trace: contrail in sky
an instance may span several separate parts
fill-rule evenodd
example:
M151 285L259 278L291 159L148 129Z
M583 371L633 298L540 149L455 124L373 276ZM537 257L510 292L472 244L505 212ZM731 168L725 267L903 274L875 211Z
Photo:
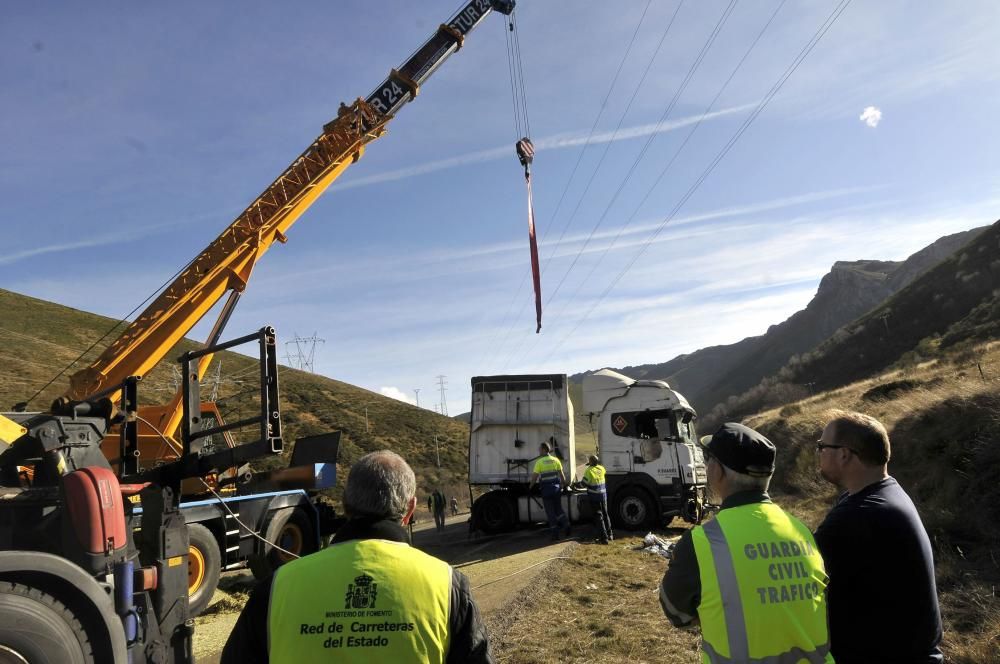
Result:
M465 154L446 159L430 161L422 164L347 181L333 185L331 191L347 189L398 180L465 165L510 157L514 154L512 146L505 146ZM670 122L646 124L618 130L594 134L590 139L591 144L606 143L637 138L656 133L663 133L695 124L700 120L709 120L729 115L755 107L757 104L745 104L710 113L704 116L690 116ZM534 141L536 152L540 151L569 148L587 144L587 135L583 132L558 134Z

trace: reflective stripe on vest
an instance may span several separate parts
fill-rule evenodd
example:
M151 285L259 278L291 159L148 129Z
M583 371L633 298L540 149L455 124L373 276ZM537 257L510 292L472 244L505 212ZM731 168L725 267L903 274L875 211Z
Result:
M606 486L605 481L606 471L604 467L600 465L589 466L584 475L584 481L587 486L587 490L589 495L594 498L602 498L606 496Z
M692 537L700 572L702 595L698 611L702 629L702 661L710 663L797 664L803 661L815 664L831 662L824 593L827 582L822 560L809 530L777 506L769 503L756 503L720 511L715 520L692 530Z
M546 455L537 460L534 467L533 472L539 474L539 484L544 495L559 493L561 489L560 476L562 465L559 459L551 455Z
M268 617L269 661L273 664L317 664L331 661L369 664L375 662L414 663L444 663L449 643L448 627L452 572L448 564L403 543L380 540L350 540L279 567L272 586Z

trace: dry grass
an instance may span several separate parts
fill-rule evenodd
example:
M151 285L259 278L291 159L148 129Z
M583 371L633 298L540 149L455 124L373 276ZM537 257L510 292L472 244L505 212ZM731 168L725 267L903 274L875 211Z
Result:
M880 419L888 428L894 449L889 468L914 500L933 542L944 629L943 649L949 661L976 664L1000 661L1000 599L996 596L1000 580L1000 460L1000 343L993 342L897 370L749 417L745 423L766 433L780 448L774 488L786 494L785 505L811 526L819 524L836 492L817 476L814 442L819 436L828 409L837 408L861 411Z
M641 543L641 538L629 537L606 546L582 545L574 549L572 559L550 567L540 578L539 591L530 606L521 607L518 620L513 621L504 633L494 635L493 641L499 661L510 664L575 663L661 662L665 663L697 661L699 640L698 633L672 628L663 614L658 601L658 585L666 568L666 562L662 557L632 550ZM588 583L597 589L588 589Z
M813 528L824 518L837 492L817 475L814 442L820 435L826 412L833 408L858 410L879 418L888 428L894 445L890 469L915 500L934 544L944 630L943 648L947 661L962 664L1000 664L1000 496L1000 358L1000 343L994 342L778 407L747 419L748 424L765 432L779 448L779 463L774 482L776 501ZM640 542L636 537L607 546L578 546L570 560L547 569L541 589L529 605L516 607L519 618L494 637L500 662L512 664L536 664L552 662L698 662L699 634L671 627L659 608L656 589L667 564L661 558L630 550Z

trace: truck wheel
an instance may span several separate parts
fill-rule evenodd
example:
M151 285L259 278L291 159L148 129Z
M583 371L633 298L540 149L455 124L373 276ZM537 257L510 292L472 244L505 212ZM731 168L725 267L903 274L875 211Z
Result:
M217 541L209 529L200 524L189 524L188 591L189 614L192 618L200 614L208 605L217 587L221 571L221 555Z
M478 502L478 514L479 524L486 533L491 534L508 531L514 527L515 517L513 506L505 493L496 491L486 494Z
M264 556L251 556L248 563L255 577L259 579L265 578L284 563L317 551L317 542L313 520L305 510L299 507L290 507L281 509L274 513L264 535L266 540L295 555L289 555L267 544Z
M656 507L648 492L640 488L633 487L624 489L619 493L615 500L615 506L611 515L614 527L629 530L642 530L651 527L656 513Z
M70 609L53 596L39 589L13 582L0 582L0 662L27 663L94 664L93 650L83 626Z

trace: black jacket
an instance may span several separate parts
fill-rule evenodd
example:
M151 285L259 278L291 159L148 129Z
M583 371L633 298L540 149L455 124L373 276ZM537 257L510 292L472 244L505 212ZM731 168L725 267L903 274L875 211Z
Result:
M914 504L893 477L887 477L854 494L843 494L814 534L831 582L827 589L831 651L838 663L852 664L877 661L881 664L940 664L944 659L939 647L942 631L931 543Z
M449 628L450 644L446 662L450 664L494 664L495 660L490 648L485 626L481 620L478 609L472 597L467 577L453 568L449 610ZM224 648L220 664L268 664L267 634L268 628L268 607L273 576L258 583L252 592ZM397 523L387 520L352 519L338 531L332 543L363 539L381 539L400 542L409 542L406 530Z

